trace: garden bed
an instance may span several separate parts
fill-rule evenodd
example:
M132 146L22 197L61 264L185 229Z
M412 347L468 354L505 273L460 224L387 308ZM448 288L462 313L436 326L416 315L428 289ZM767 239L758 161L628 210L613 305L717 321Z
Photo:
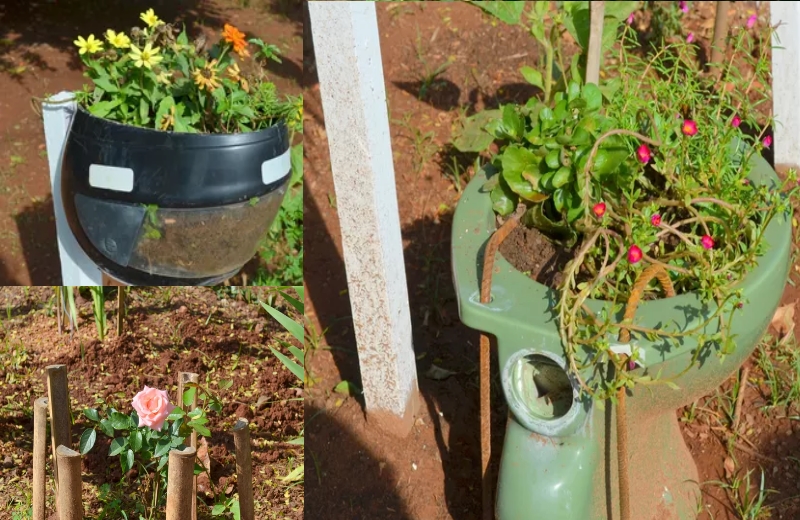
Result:
M0 289L0 306L3 310L0 355L0 482L0 517L29 508L31 483L32 401L47 394L43 367L54 364L67 364L70 396L75 422L71 433L76 446L82 431L92 425L78 412L102 398L120 410L130 410L130 399L146 385L167 390L174 400L178 372L187 371L210 377L209 386L223 403L222 414L210 413L208 449L214 486L226 490L228 496L235 491L235 458L231 429L239 416L251 422L254 491L257 519L303 518L304 496L302 483L289 483L279 480L304 461L302 448L286 443L303 430L302 392L295 377L270 353L269 345L284 351L276 339L289 340L289 335L259 307L253 292L249 304L243 296L231 296L240 289L166 288L133 289L128 297L128 311L123 338L116 337L113 321L109 318L110 332L103 343L98 340L90 301L79 301L80 323L76 334L57 333L53 292L50 288L7 288ZM83 490L87 513L97 518L120 518L113 508L131 512L128 494L132 490L119 482L122 474L118 461L107 457L110 439L99 435L97 444L83 459ZM275 305L290 316L298 317L279 297ZM200 478L198 495L203 495L210 485ZM116 303L105 304L109 317L115 316ZM208 508L198 507L199 518L210 518ZM220 381L232 381L232 386L224 391L217 388Z

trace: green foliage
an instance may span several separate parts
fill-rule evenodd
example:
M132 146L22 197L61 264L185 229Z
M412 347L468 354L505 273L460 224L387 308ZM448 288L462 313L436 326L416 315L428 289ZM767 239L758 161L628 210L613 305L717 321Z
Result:
M130 35L107 30L104 42L91 35L85 41L82 36L75 42L80 50L80 58L86 67L85 75L92 80L92 86L86 85L78 97L79 103L95 116L135 126L180 132L230 133L255 131L285 121L293 131L302 126L302 98L280 97L273 83L268 81L261 63L266 60L280 61L277 47L257 39L244 40L244 34L226 24L220 42L207 48L204 40L190 42L185 31L159 20L151 9L141 16L147 27L131 29ZM258 49L248 61L248 45Z
M103 341L108 328L105 311L105 300L104 287L100 286L91 286L89 287L93 301L93 312L98 333L98 338Z
M271 350L276 357L288 369L302 382L305 380L304 359L305 355L304 351L284 341L279 342L287 349L297 361L270 346ZM275 319L299 342L304 343L305 334L302 321L296 321L274 307L262 301L260 303L267 313ZM292 297L283 290L279 290L279 294L302 316L304 312L304 289L302 285L293 287L300 299ZM281 479L286 482L298 482L304 479L304 465L300 464L292 471ZM303 445L305 437L301 436L289 442L294 444ZM289 287L280 287L284 289Z
M145 426L139 427L139 418L135 409L129 414L121 413L101 399L96 402L100 407L83 409L83 416L93 425L82 433L79 443L79 451L83 455L91 451L96 443L98 432L112 439L108 456L118 457L123 475L135 468L139 469L134 479L141 490L152 489L152 502L149 506L137 502L137 512L140 507L143 517L150 518L166 504L166 498L169 452L174 449L185 449L187 440L193 431L201 436L210 437L212 432L205 426L208 422L207 414L210 410L219 413L222 409L222 403L203 386L189 383L181 399L185 403L191 403L197 394L199 406L187 412L188 407L175 407L164 423L161 429L157 431ZM230 511L223 492L216 495L218 504L226 505L224 511ZM121 504L113 498L106 503L110 513ZM204 467L196 465L195 473L205 471ZM145 514L149 507L149 515Z
M269 231L266 235L259 250L261 258L270 269L260 268L253 285L275 286L280 285L301 283L303 267L303 178L303 144L298 144L291 149L292 175L288 190L278 214Z
M743 128L768 128L773 121L758 121L758 107L769 101L769 96L749 89L754 82L768 85L770 69L764 42L741 29L730 38L736 54L754 72L744 74L730 62L717 71L721 77L702 74L695 48L682 40L650 54L641 52L634 30L625 28L617 65L605 68L610 79L600 85L584 84L579 56L568 69L562 64L557 45L559 30L564 26L580 43L588 40L588 3L565 1L563 12L550 12L544 2L536 2L531 15L531 33L544 48L547 62L543 72L530 66L521 68L521 75L544 92L523 105L512 104L471 117L454 143L461 151L482 152L495 142L499 150L483 168L488 180L482 190L489 193L495 213L504 218L522 209L521 222L542 232L550 240L575 249L575 258L565 267L556 309L561 336L571 368L587 392L600 399L612 397L621 386L653 382L659 375L634 376L621 369L607 380L594 377L590 385L580 376L618 357L610 355L608 339L617 337L621 327L610 317L618 314L630 296L633 284L647 265L658 264L666 269L677 293L696 292L709 309L700 325L690 330L638 329L633 340L680 342L690 336L705 348L697 348L689 364L693 367L701 351L714 348L723 358L736 347L729 329L735 312L745 305L736 286L764 252L763 232L776 215L787 214L798 191L796 172L790 172L782 186L757 185L749 179L752 157L765 147L763 130L755 137ZM635 2L607 3L605 38L616 34L620 22L635 8ZM590 313L584 305L589 298L613 303L600 317ZM643 254L627 256L634 249Z

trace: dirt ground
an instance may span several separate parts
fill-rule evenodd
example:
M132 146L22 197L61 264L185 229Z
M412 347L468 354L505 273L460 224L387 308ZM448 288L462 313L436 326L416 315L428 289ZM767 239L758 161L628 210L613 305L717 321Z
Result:
M411 433L404 439L388 438L364 418L363 399L333 391L340 380L361 384L343 261L335 195L328 157L328 148L313 53L305 52L303 85L306 89L305 212L306 281L309 303L307 314L320 333L319 344L310 343L307 367L311 383L305 409L313 465L307 509L309 516L333 519L479 519L481 498L478 405L478 333L459 323L450 270L450 223L461 187L469 180L473 158L455 152L449 144L462 116L512 100L522 103L537 92L520 77L519 66L536 63L537 51L527 31L500 23L464 3L390 3L377 4L383 63L389 105L394 162L422 405ZM767 518L768 509L750 504L749 513L736 510L756 493L763 469L766 500L773 518L800 519L800 465L800 425L795 407L770 407L769 378L755 354L747 363L751 368L741 412L741 436L729 452L730 408L736 396L735 377L691 407L678 411L685 440L697 464L703 486L702 519ZM799 297L792 279L783 297L781 315L790 326L775 326L761 347L770 356L782 348L794 351L792 314ZM702 52L707 52L713 29L713 2L689 2L692 11L684 18L684 30L693 32ZM499 454L508 411L495 375L493 398L493 454ZM755 2L734 2L730 14L731 24L741 26L756 9ZM424 376L434 363L455 373L442 381ZM762 3L757 26L764 28L769 19L767 3ZM636 26L646 27L649 20L637 14ZM750 486L741 483L750 470Z
M270 63L269 71L280 92L295 95L300 94L302 26L300 3L292 0L160 0L150 1L128 0L7 0L0 3L0 155L0 281L4 285L44 285L61 283L58 251L49 173L42 123L36 104L45 96L63 91L80 90L85 81L73 40L79 35L95 34L98 38L110 27L118 30L142 24L138 14L152 7L162 20L184 22L192 38L205 33L210 41L216 41L224 23L231 23L246 33L278 46L282 53L283 64ZM251 279L259 264L256 256L245 268Z
M0 518L30 518L21 513L30 506L32 455L32 404L35 399L47 396L44 367L54 364L67 364L70 399L75 423L71 432L75 445L89 422L80 412L100 398L115 404L118 410L130 410L130 399L146 385L167 390L174 402L179 371L195 372L223 403L222 413L209 412L208 452L214 486L231 496L235 491L235 453L231 429L239 416L250 420L256 519L303 518L304 496L302 485L289 485L279 479L303 462L303 449L286 442L298 436L303 428L302 391L295 376L272 355L269 345L285 352L276 339L289 341L290 335L258 305L257 295L266 299L268 290L259 290L249 300L226 289L187 288L133 288L127 298L128 311L122 337L116 336L116 289L106 289L110 332L103 342L99 341L92 312L92 299L86 292L77 302L80 315L78 330L71 336L69 331L58 333L52 287L0 287L0 382ZM122 476L118 460L107 456L110 440L99 434L97 444L82 460L83 498L90 518L95 518L111 500L98 497L98 488L108 482L127 511L132 511L128 496L133 490L124 484L117 485ZM274 305L297 320L297 314L278 296ZM210 518L210 508L198 506L198 518ZM201 490L210 488L206 477L197 484ZM231 388L220 389L220 381L233 381ZM49 512L53 512L53 495L48 491Z

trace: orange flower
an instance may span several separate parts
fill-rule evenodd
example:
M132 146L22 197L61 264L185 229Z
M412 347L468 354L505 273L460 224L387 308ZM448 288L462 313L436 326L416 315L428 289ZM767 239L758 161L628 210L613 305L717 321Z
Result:
M245 34L243 33L233 26L229 24L224 24L223 37L225 41L233 45L233 50L242 57L249 56L249 53L246 48L247 47L247 43L245 39Z

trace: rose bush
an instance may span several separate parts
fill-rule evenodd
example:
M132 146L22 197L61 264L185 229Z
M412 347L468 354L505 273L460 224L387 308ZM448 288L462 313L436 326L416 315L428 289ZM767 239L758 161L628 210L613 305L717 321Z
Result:
M167 463L171 449L184 449L188 438L194 431L200 436L209 437L211 433L207 426L207 412L212 411L218 413L222 410L222 403L210 393L206 387L190 382L182 397L183 406L189 406L197 398L199 404L197 408L187 411L183 407L172 404L166 391L146 386L131 401L132 412L126 414L102 400L98 400L99 408L87 408L82 413L94 425L84 431L80 439L80 452L83 456L95 446L98 431L113 439L107 455L119 457L124 480L131 479L139 491L139 498L133 506L142 518L153 518L166 503L167 477ZM212 508L213 514L217 515L227 513L238 515L238 500L226 498L223 492L215 493L215 503ZM223 381L219 383L220 390L232 387L232 381ZM195 464L195 474L208 470L204 466Z

